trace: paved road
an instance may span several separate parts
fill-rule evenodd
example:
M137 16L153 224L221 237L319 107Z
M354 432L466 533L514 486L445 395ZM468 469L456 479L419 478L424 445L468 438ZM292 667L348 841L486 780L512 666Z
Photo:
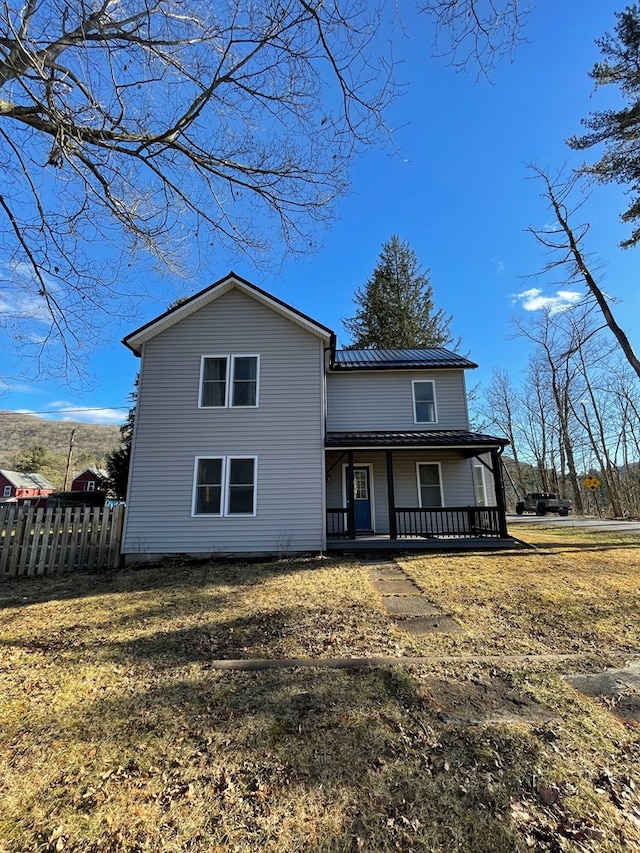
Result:
M603 519L595 517L586 517L576 516L560 517L553 515L539 516L526 514L521 516L515 515L507 515L507 521L512 530L521 524L526 524L544 527L572 527L596 531L630 533L640 534L640 520L634 520L630 521Z

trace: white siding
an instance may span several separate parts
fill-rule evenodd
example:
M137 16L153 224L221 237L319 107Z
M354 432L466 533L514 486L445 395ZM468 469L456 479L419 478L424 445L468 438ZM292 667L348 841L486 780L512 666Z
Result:
M332 431L391 430L469 429L469 425L464 374L464 370L448 370L408 371L350 371L330 373L327 377L327 430ZM416 424L414 418L412 380L434 380L437 410L437 422Z
M135 438L123 551L130 554L270 552L320 550L323 546L324 515L323 496L323 353L325 342L242 292L234 289L144 344L139 390ZM256 517L191 516L195 456L258 456L257 507ZM258 408L198 408L200 356L210 354L260 354L259 403Z

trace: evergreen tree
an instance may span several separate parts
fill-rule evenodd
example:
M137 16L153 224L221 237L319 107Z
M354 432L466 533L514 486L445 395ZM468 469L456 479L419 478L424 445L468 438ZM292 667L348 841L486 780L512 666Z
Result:
M128 397L134 404L129 410L125 423L120 427L121 441L121 446L107 455L106 462L106 468L109 478L109 485L117 497L123 501L126 497L130 464L132 443L136 409L138 383L139 377L135 378L134 390Z
M357 289L353 298L357 308L355 316L342 320L352 340L350 348L426 348L453 345L456 349L461 341L454 341L449 327L452 318L441 309L434 310L432 288L429 283L428 272L420 267L415 253L406 241L401 241L395 234L383 246L373 273L365 286Z
M599 144L604 144L604 152L599 160L591 166L585 166L583 170L602 182L614 182L629 186L632 203L621 217L622 221L634 225L630 236L620 244L624 248L634 246L640 242L640 171L640 7L635 4L616 14L617 22L613 34L608 33L596 42L605 58L596 64L590 74L597 87L614 84L618 86L623 97L628 99L628 105L618 110L610 109L593 113L581 123L590 131L582 136L572 136L567 143L574 149L583 150Z

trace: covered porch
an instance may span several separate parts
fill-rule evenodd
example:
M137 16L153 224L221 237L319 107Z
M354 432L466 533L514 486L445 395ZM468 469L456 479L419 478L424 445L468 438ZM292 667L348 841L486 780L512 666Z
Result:
M445 431L328 433L326 437L326 516L327 548L331 550L358 550L396 548L424 550L450 548L504 547L513 543L507 531L500 457L507 439L456 430Z

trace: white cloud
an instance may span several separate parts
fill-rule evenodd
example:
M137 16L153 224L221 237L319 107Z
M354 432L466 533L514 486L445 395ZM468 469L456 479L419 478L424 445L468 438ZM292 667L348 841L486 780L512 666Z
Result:
M9 279L0 290L0 314L6 318L28 320L35 320L39 322L47 323L51 321L51 313L47 305L46 299L38 294L41 285L37 279L31 266L26 263L6 263L0 263L0 268L8 271ZM43 274L44 283L50 294L60 293L60 285L48 276Z
M544 310L554 314L564 311L580 302L583 297L581 293L577 291L567 290L558 290L555 296L543 296L540 288L532 288L513 295L513 304L520 304L525 311L531 312Z
M51 316L43 298L25 294L15 294L9 299L0 297L0 314L5 317L13 319L34 320L41 322L47 322L51 320Z
M84 407L64 401L56 401L50 404L50 407L57 410L57 414L52 416L56 419L70 421L79 421L100 424L119 424L123 423L126 417L126 409L118 409L95 407Z
M0 393L10 392L17 393L36 393L35 389L28 385L14 382L0 378Z
M57 401L48 404L46 409L40 411L25 409L12 410L18 414L30 414L47 420L66 421L75 421L98 424L113 425L120 425L125 421L128 409L124 407L120 409L97 407L84 407L64 401Z

